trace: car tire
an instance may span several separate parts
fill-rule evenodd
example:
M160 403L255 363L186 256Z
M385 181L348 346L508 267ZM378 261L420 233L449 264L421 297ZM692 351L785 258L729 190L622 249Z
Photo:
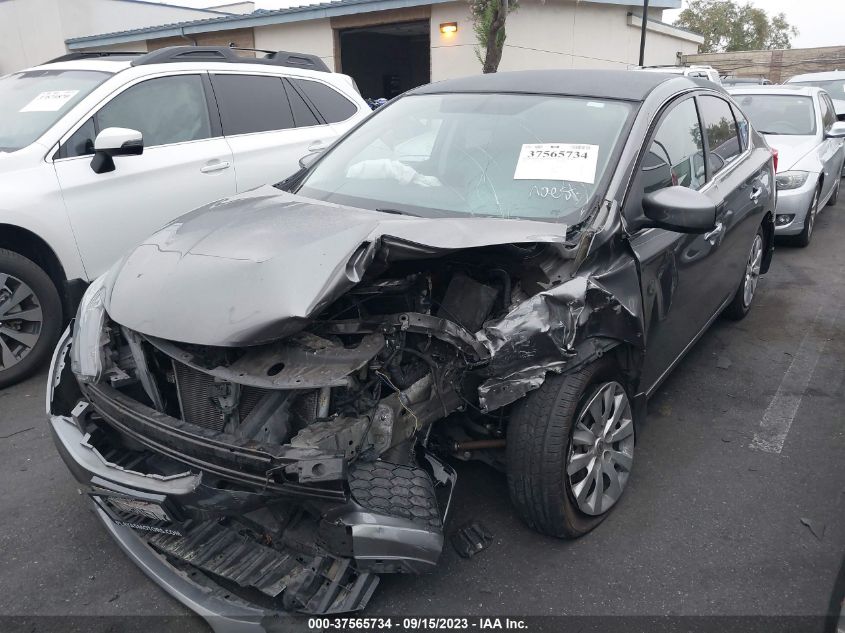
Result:
M0 388L17 383L34 373L49 357L59 338L63 318L61 302L56 287L46 273L32 261L12 251L0 248Z
M840 191L841 182L841 178L836 179L836 184L834 185L834 189L832 193L827 202L827 206L832 206L836 204L838 200L838 196Z
M759 227L753 240L743 274L742 280L732 300L724 310L723 315L732 320L741 320L749 313L755 294L765 251L765 239L762 227Z
M507 439L507 480L511 500L519 516L532 528L544 534L561 538L577 538L589 532L602 522L614 507L624 491L633 461L634 433L631 403L615 364L608 356L567 374L548 377L540 388L530 393L516 405L508 426ZM605 425L617 410L620 418L605 433L593 434L593 428ZM599 480L606 494L597 494ZM609 391L611 404L607 407Z
M792 243L799 247L806 247L810 244L814 227L815 220L818 212L819 201L821 186L816 187L813 198L807 212L804 223L804 226L801 233L794 237Z

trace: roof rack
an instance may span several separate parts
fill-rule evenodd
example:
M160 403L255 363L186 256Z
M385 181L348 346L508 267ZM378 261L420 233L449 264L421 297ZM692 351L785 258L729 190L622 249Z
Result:
M52 63L104 57L129 57L142 56L146 54L145 52L113 51L91 51L89 52L72 52L50 60L43 63Z
M133 66L166 63L191 62L217 62L259 64L299 68L324 72L331 72L323 60L315 55L294 52L280 51L271 52L258 49L245 49L232 47L214 46L173 46L156 50L131 61ZM246 50L267 53L264 57L251 58L238 55L236 50Z

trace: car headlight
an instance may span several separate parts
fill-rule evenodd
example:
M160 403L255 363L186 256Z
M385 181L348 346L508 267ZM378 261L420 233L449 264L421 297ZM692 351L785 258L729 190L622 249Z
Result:
M106 313L105 308L105 276L101 276L90 285L84 294L78 309L73 330L73 340L70 354L72 371L78 378L87 382L96 382L101 379L105 366L104 347L108 342L107 335L105 331Z
M776 175L776 184L777 188L782 190L795 189L801 187L807 180L809 173L805 171L786 171Z

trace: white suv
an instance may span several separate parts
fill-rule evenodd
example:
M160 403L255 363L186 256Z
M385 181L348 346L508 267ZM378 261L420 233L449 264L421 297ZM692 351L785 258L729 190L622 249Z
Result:
M301 157L321 150L372 112L348 76L332 73L318 57L281 51L259 58L243 57L227 47L170 47L145 54L71 54L40 66L0 77L0 387L19 381L36 369L54 347L65 315L72 314L86 284L104 272L123 252L172 219L196 207L264 184L279 182L296 171Z

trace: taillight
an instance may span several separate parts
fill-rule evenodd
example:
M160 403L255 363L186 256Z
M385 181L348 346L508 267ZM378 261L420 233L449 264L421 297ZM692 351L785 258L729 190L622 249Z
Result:
M778 150L773 148L772 149L771 148L774 171L777 172L778 164Z

